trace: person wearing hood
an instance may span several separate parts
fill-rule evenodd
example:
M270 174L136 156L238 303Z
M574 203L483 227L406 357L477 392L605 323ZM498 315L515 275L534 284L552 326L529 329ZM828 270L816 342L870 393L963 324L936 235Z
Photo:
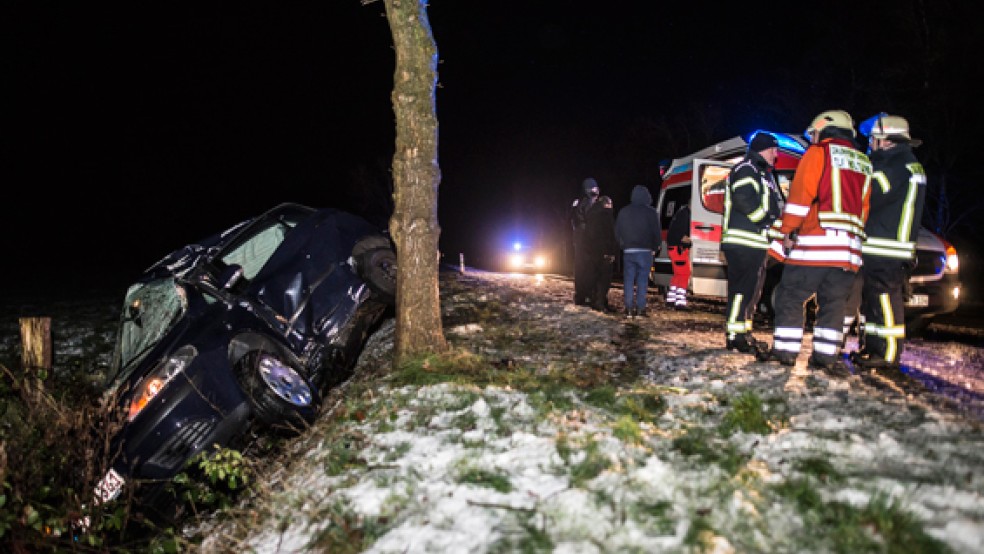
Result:
M623 255L623 284L625 315L629 317L640 316L647 317L647 300L648 284L655 253L660 248L661 238L661 229L659 213L652 205L652 196L647 187L637 184L632 190L630 204L620 209L615 221L615 234Z
M778 154L778 142L770 133L760 132L751 139L745 157L729 172L724 203L724 223L721 242L721 247L727 262L728 302L726 316L726 349L735 351L754 354L759 343L752 336L753 315L764 284L771 230L782 212L784 200L773 171Z
M870 210L865 226L866 236L862 245L861 292L861 309L863 330L859 339L860 349L850 355L851 360L862 369L898 370L905 339L904 298L910 271L914 264L917 238L925 200L927 178L923 167L911 150L922 142L911 138L908 121L902 117L881 113L865 121L859 126L862 133L869 137L869 155L873 170Z
M587 306L599 311L612 311L607 298L611 282L614 261L617 250L617 244L614 231L613 201L607 196L601 195L597 180L589 177L582 182L583 196L574 201L569 214L573 232L574 254L574 305Z

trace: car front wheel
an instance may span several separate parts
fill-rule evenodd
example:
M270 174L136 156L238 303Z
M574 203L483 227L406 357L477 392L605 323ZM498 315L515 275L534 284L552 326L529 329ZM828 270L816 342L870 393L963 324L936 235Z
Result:
M319 399L316 391L300 373L285 360L273 353L260 350L249 352L241 361L237 373L241 385L249 400L258 419L266 426L292 434L301 431L316 419Z

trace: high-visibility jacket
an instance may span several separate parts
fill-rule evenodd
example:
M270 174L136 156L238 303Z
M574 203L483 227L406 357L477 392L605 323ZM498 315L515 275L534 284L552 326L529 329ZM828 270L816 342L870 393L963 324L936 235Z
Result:
M770 256L791 265L838 267L856 272L862 264L861 251L865 222L869 212L871 178L873 171L870 159L847 138L830 137L808 147L798 165L791 183L779 231L784 236L795 236L795 243L789 252L784 252L781 243L773 242L769 251Z
M769 248L769 228L781 215L783 207L782 194L769 165L758 152L749 152L746 157L731 170L728 177L724 203L723 226L721 243L738 245L764 250Z
M909 144L898 144L888 149L873 151L870 157L874 170L870 203L870 213L865 226L866 236L862 248L863 254L909 261L914 260L917 237L923 210L927 179L923 167L916 158Z

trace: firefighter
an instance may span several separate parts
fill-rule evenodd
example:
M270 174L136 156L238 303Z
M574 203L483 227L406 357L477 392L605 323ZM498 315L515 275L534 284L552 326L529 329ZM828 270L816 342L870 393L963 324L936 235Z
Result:
M754 310L760 297L765 278L766 264L773 225L782 213L784 200L773 171L778 154L778 144L774 136L760 131L751 141L744 158L734 166L728 176L724 204L724 225L722 233L721 247L727 261L728 299L726 326L726 349L746 353L754 353L758 343L751 334Z
M915 262L916 241L923 210L927 180L922 166L911 150L922 142L911 139L908 121L902 117L881 113L860 124L860 131L869 137L869 153L873 171L870 211L865 227L866 237L862 246L862 280L861 309L864 325L859 341L860 349L851 355L852 361L862 369L881 368L898 369L905 339L904 308L904 292L908 283L909 273Z
M688 290L692 269L690 250L692 243L690 232L691 218L689 204L683 204L672 217L667 233L667 241L668 255L671 261L672 276L666 297L667 307L678 309L686 309L688 302Z
M815 295L818 307L813 330L813 344L809 365L834 376L847 376L848 372L839 355L843 336L842 327L847 298L862 262L861 247L869 204L872 167L868 157L856 147L853 119L846 111L832 110L820 113L805 131L811 143L801 159L792 180L780 224L781 242L773 241L768 254L785 264L775 295L775 316L772 348L756 353L760 361L774 360L788 366L794 365L802 345L806 302Z

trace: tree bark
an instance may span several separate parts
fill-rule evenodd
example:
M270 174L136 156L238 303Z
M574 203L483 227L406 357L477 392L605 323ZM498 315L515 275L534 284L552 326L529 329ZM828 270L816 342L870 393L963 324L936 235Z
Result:
M437 49L426 12L426 0L384 0L386 15L394 42L396 58L392 99L396 122L396 147L392 165L394 184L394 211L389 223L389 228L396 245L398 266L394 363L398 365L417 355L448 350L441 319L438 272L440 228L437 215L438 188L441 176L438 161L438 124L436 115Z
M52 357L51 317L21 317L19 321L22 340L22 367L26 370L38 369L51 370L53 362Z

